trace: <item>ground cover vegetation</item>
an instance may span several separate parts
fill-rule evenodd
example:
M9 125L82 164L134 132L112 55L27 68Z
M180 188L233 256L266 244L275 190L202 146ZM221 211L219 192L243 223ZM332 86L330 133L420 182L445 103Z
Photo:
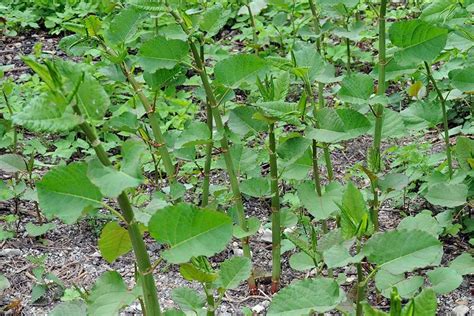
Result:
M473 257L474 135L472 95L474 91L474 0L401 1L372 0L270 0L188 1L172 0L86 1L7 0L0 5L3 39L29 32L45 31L58 36L61 56L44 50L40 42L20 58L29 71L13 77L10 64L1 66L0 183L0 243L2 247L22 238L42 244L61 226L65 229L88 221L103 260L112 264L129 255L133 277L127 278L110 268L90 284L68 283L47 269L44 256L29 257L28 272L33 278L29 299L5 302L0 311L17 311L48 296L53 288L61 294L44 313L51 315L115 315L136 302L143 315L218 315L230 292L240 291L244 298L232 314L317 315L328 312L343 315L439 315L444 300L474 273ZM181 278L199 285L172 289L172 304L164 303L156 280L171 269L178 269ZM259 239L267 239L272 265L259 265ZM263 295L272 302L260 311L245 305L246 299ZM12 273L0 271L0 292L12 295ZM260 204L260 213L250 212L250 203ZM352 152L359 153L355 160L340 157Z

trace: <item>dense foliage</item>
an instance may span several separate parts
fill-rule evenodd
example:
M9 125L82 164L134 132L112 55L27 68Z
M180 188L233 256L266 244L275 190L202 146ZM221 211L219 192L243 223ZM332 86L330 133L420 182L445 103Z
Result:
M133 0L122 2L100 1L36 1L7 0L4 34L13 35L24 27L44 27L54 34L67 29L58 46L70 57L62 59L37 50L21 59L33 72L17 81L2 75L0 142L0 169L10 176L0 184L0 199L17 205L20 200L31 201L37 212L37 223L28 224L30 236L41 236L54 229L57 219L69 225L86 218L109 215L97 243L103 258L110 263L133 250L136 260L136 285L130 289L117 271L105 272L88 292L76 287L79 297L56 306L51 315L113 315L138 299L145 315L215 314L227 290L235 289L246 280L250 294L257 293L258 285L249 241L263 227L272 231L271 303L268 315L298 315L336 311L346 315L436 315L437 297L457 289L466 275L474 273L474 260L468 251L450 261L443 260L443 244L455 235L473 242L474 153L473 126L474 58L473 0L406 1L406 6L388 1L273 0L185 1ZM154 278L158 262L150 262L145 239L148 235L164 246L159 259L178 266L183 278L202 284L204 296L189 288L174 289L172 297L179 309L163 311ZM363 158L342 169L333 162L336 152L354 145L358 141L370 142ZM281 285L282 256L288 257L291 269L312 272L312 277ZM228 258L217 266L211 264L213 256L227 248L233 238L240 240L243 255ZM268 201L268 223L247 214L246 200ZM18 213L3 217L0 241L15 238L14 226ZM378 218L383 205L385 212L396 212L403 218L395 229ZM50 284L43 280L61 281L43 272L37 274L36 300ZM390 310L380 311L368 297L370 293L389 300ZM339 268L355 265L357 279L349 283ZM0 291L8 286L8 280L0 274Z

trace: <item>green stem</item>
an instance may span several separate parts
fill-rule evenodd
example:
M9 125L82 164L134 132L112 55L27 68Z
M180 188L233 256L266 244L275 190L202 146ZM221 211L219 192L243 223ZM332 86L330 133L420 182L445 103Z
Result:
M213 123L212 108L207 100L206 105L207 123L210 133L210 137L209 142L206 146L205 158L204 171L204 177L202 191L202 197L201 206L204 207L208 205L209 196L210 178L210 173L212 158L213 141L212 139Z
M448 123L447 110L445 100L441 92L436 83L436 81L433 77L431 73L431 69L426 60L424 63L427 73L428 78L431 82L436 92L441 104L443 115L444 140L445 142L447 161L448 161L449 177L452 178L453 172L452 159L450 147L449 136L449 128Z
M147 316L161 315L156 286L152 273L150 260L146 248L138 223L134 219L134 213L129 199L124 190L118 197L118 202L127 225L127 229L132 245L133 250L136 258L138 269L141 278L143 294L145 304L145 312ZM111 166L112 164L100 141L97 137L94 128L85 121L79 125L95 152L97 157L104 166ZM80 108L76 105L73 106L75 112L79 115L81 115Z
M155 110L143 92L141 86L135 79L132 73L128 69L126 64L122 62L121 68L128 81L139 98L141 102L145 109L149 122L151 126L155 142L154 146L157 147L164 165L165 170L168 178L169 183L172 184L176 182L176 174L175 167L172 161L171 156L167 148L165 139L161 131L159 122L155 113Z
M346 47L346 51L347 57L346 68L347 74L350 74L351 72L351 56L350 41L347 37L345 41Z
M12 152L17 154L18 139L16 126L12 124L13 134L13 148ZM13 110L6 94L5 91L2 91L3 97L8 110L10 115L10 120L13 115Z
M212 287L211 285L206 283L206 284L203 285L207 303L207 316L214 316L216 307L215 300L213 293Z
M361 316L363 315L362 306L361 302L364 300L365 292L364 278L362 268L361 262L360 262L356 264L357 272L357 285L356 310L356 316ZM360 240L358 240L357 243L357 253L361 252L360 251Z
M271 202L272 218L272 288L271 286L272 293L276 293L279 289L280 285L281 263L281 235L280 212L280 203L278 183L278 172L276 152L276 145L274 127L273 122L269 127L269 156L270 164L271 184L272 198Z
M258 38L255 20L253 13L249 4L249 1L247 0L246 4L245 5L247 9L248 12L251 25L253 34L253 39L255 55L256 53L258 56L259 51L258 46Z

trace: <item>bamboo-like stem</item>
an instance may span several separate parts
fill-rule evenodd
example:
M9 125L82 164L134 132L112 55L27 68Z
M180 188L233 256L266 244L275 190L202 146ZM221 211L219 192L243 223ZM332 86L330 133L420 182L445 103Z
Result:
M385 96L386 86L385 72L386 60L386 29L385 25L386 21L386 14L387 0L381 0L379 15L379 36L378 69L378 85L377 94L381 96ZM371 151L371 160L373 164L373 172L378 174L381 170L381 146L384 106L381 104L377 104L374 111L375 115L375 124L373 145ZM371 208L371 216L375 231L379 229L378 211L379 209L379 194L376 186L374 186L372 191L374 198L373 204Z
M447 110L445 100L440 90L437 85L436 81L433 77L431 73L431 69L428 63L425 60L424 64L427 74L429 80L432 84L435 90L440 101L443 114L443 120L444 138L446 154L448 165L449 178L452 178L453 172L452 159L449 138L449 128L448 123Z
M148 253L137 222L134 219L134 213L129 199L124 190L118 197L118 202L127 225L127 229L135 256L142 285L143 294L145 305L145 312L147 316L156 316L161 314L156 285L151 270L151 265ZM100 141L97 137L94 129L91 125L84 121L79 126L85 135L87 139L93 148L100 162L105 166L111 166L112 164ZM79 107L74 105L74 111L81 117L81 113Z
M363 316L362 305L363 304L361 304L364 299L365 293L365 288L363 272L361 262L356 263L357 275L357 285L356 292L357 290L356 303L356 316ZM357 240L357 253L361 252L360 251L361 246L360 244L360 240Z
M346 62L346 68L347 74L350 74L351 72L351 54L350 41L347 37L345 40L346 48L347 61Z
M150 124L152 129L153 135L155 142L154 147L157 147L161 157L168 179L169 183L172 184L176 182L176 170L174 165L170 154L166 145L165 139L161 131L159 122L156 116L154 108L148 99L143 92L141 87L139 83L137 82L125 63L121 63L121 68L128 81L139 98L145 110Z
M269 124L269 159L270 163L271 185L272 198L271 202L272 226L272 284L271 289L272 293L276 293L279 289L280 285L281 265L281 234L280 211L280 203L278 181L278 172L276 152L276 144L274 127L274 123Z
M210 284L205 284L203 285L206 297L207 305L207 316L214 316L216 307L215 300L212 287Z
M253 43L255 47L254 50L256 55L257 53L257 56L259 52L258 45L258 38L255 20L252 10L249 3L249 0L247 0L245 4L246 7L248 12L251 25L253 34Z
M209 104L212 110L212 115L214 119L216 130L222 135L220 143L222 149L227 171L233 194L239 225L244 231L248 230L247 222L244 209L242 196L239 185L239 181L236 174L229 146L229 142L226 135L225 129L220 112L218 108L218 103L213 90L207 73L198 50L194 41L189 37L188 41L196 68L199 73L206 95ZM245 237L241 239L243 252L244 256L251 259L251 254L249 242L249 237ZM170 10L170 14L174 17L176 21L181 27L185 33L189 34L189 30L182 20L178 13ZM248 285L251 293L256 293L257 289L253 273L248 280Z
M208 205L209 199L210 177L210 173L212 158L213 141L212 137L213 125L213 121L212 108L207 99L206 103L206 107L207 125L210 132L210 137L209 142L206 146L205 157L204 172L204 176L202 188L202 193L201 206L204 207Z
M12 152L15 153L17 153L18 142L18 138L16 126L12 124L13 134L13 148ZM10 120L14 113L8 98L4 90L2 90L3 97L9 113L10 115Z

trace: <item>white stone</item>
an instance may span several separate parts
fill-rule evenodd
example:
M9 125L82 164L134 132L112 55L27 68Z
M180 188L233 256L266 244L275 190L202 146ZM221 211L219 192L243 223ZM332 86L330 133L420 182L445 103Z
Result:
M265 242L270 243L272 242L272 231L269 229L265 229L261 237L261 240Z
M258 314L262 313L265 309L265 307L260 304L257 305L252 308L252 310L253 312Z
M470 310L468 306L462 305L458 305L452 310L451 315L454 316L463 316L467 315Z

